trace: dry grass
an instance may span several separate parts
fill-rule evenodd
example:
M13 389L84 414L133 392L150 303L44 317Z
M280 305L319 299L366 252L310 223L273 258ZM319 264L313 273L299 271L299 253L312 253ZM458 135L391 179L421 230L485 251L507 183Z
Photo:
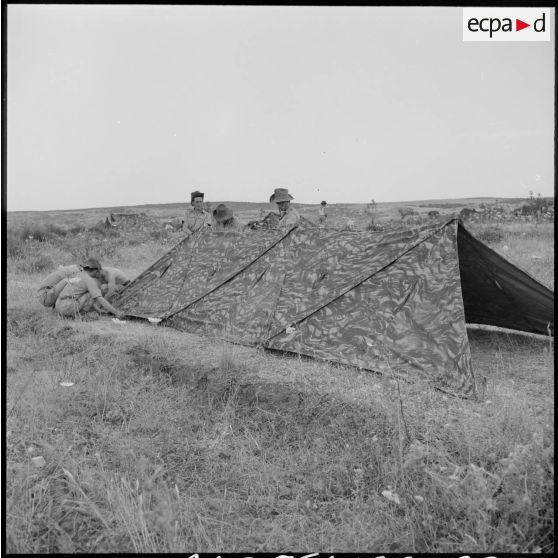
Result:
M12 553L281 551L470 552L553 552L553 457L554 453L553 348L548 342L480 331L469 332L475 367L489 378L484 399L474 402L447 397L417 381L399 382L395 379L311 360L277 356L140 322L117 324L107 318L81 322L61 319L37 304L32 295L44 272L24 264L36 256L50 257L55 264L72 262L73 256L63 238L56 242L28 241L23 254L9 256L7 291L6 549ZM494 248L501 250L508 238L510 250L502 253L550 286L553 282L552 271L536 267L530 255L539 254L547 264L554 261L552 231L504 230L505 236ZM101 259L136 274L168 248L155 242L131 246L121 242Z
M554 223L542 223L516 222L514 223L496 224L476 223L468 225L468 229L504 257L534 277L553 291L554 285Z

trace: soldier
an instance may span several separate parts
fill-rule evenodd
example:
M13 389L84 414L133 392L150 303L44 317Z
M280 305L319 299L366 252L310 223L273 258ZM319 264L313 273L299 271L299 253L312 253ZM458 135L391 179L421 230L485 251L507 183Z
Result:
M204 193L197 191L191 193L191 201L192 209L186 210L185 218L182 222L182 230L187 233L188 236L195 232L196 232L211 226L211 214L204 209Z
M298 225L300 222L300 215L294 208L290 206L290 201L295 198L288 193L288 189L276 188L270 199L270 203L276 203L278 207L280 216L278 224L278 228L289 228L294 225Z
M243 230L244 226L233 214L232 210L224 204L219 204L213 212L213 217L212 228L217 231L239 231Z
M75 277L69 280L61 292L56 302L55 307L56 311L62 316L69 317L76 317L82 312L87 312L93 310L100 312L104 311L114 314L117 318L121 318L126 315L115 308L107 301L103 297L99 285L104 279L102 272L102 268L97 259L90 258L81 266L83 270Z
M126 285L130 284L130 279L118 268L104 266L102 269L101 273L103 277L103 283L101 287L101 291L106 301L110 301L114 296L122 291Z
M327 218L327 213L326 209L327 203L326 201L322 201L318 210L319 224L321 228L325 227Z
M66 285L69 279L76 276L80 271L80 266L73 264L69 266L59 266L58 269L47 276L40 285L38 291L38 297L39 301L43 306L53 308L60 293Z

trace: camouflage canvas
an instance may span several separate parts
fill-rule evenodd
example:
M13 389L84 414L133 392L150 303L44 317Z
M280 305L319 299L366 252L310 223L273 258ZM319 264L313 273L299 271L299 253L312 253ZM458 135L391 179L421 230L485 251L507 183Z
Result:
M186 238L127 287L115 303L130 316L163 318L165 324L182 330L221 338L245 345L254 345L376 371L419 376L430 380L438 387L458 394L475 394L475 381L467 336L465 307L474 307L469 298L482 298L482 291L473 294L469 278L466 284L467 298L463 296L462 277L479 276L470 257L467 261L471 269L463 270L460 262L459 245L467 242L456 219L447 223L388 233L345 231L298 227L283 232L275 229L224 233L206 232ZM506 269L513 278L516 268L508 263ZM526 297L530 289L525 288L519 294Z

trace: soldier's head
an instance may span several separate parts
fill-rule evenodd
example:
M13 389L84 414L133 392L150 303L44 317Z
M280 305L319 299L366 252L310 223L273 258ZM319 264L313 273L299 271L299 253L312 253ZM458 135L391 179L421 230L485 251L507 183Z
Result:
M82 269L92 277L101 282L104 278L102 267L100 263L97 259L93 258L89 258L81 265Z
M280 211L283 212L287 211L290 205L290 201L295 198L288 193L288 189L282 188L275 188L274 192L270 198L270 203L276 203Z
M195 191L191 193L191 204L194 208L194 209L199 211L203 210L204 200L204 193L197 191Z
M233 211L228 207L224 204L219 204L213 212L213 216L216 222L224 226L231 225L233 220Z

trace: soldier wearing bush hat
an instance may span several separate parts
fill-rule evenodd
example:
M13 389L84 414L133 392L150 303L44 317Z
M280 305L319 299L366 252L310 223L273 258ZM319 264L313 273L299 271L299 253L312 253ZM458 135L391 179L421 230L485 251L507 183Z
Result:
M93 258L89 258L81 264L81 268L84 270L91 270L93 271L102 270L102 267L100 263L97 259Z
M207 228L211 226L211 214L204 209L204 193L199 191L191 192L191 202L192 208L187 210L183 221L182 222L182 229L188 236L193 233Z
M214 230L221 231L239 231L243 229L243 224L233 215L233 211L224 204L219 204L213 212L213 219L212 226Z
M280 217L278 227L283 228L289 228L300 223L300 214L290 205L290 201L295 198L289 194L288 189L284 188L276 188L270 198L270 203L276 203L278 207Z

